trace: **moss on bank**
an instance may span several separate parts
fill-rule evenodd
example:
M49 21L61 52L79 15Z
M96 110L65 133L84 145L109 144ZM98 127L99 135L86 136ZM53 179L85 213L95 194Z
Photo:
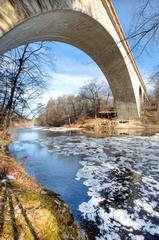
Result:
M81 239L77 225L74 223L74 219L67 205L61 200L60 200L56 194L47 190L43 188L34 180L27 176L23 168L18 164L16 162L14 158L10 157L7 151L7 145L10 141L10 137L1 133L0 134L0 239L7 240L17 239L26 240L38 239L41 240L74 240Z

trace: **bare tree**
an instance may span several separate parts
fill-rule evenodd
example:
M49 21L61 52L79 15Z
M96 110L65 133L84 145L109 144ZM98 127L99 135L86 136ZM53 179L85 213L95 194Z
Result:
M44 51L45 47L43 43L39 42L41 43L29 44L12 50L0 57L1 66L0 69L0 85L1 89L0 94L0 106L2 118L1 119L1 125L9 126L11 118L15 112L19 113L23 116L28 115L28 111L26 109L31 112L30 103L32 101L38 96L45 87L44 78L44 74L41 70L41 66L44 60L46 60L44 56Z
M100 84L97 80L96 78L89 83L88 84L83 86L80 91L80 96L82 99L87 101L87 106L88 110L86 111L93 113L91 114L95 117L93 118L97 118L98 113L100 109L100 107L102 96L103 91L102 84Z
M155 0L143 0L142 2L141 0L141 5L138 10L138 11L134 17L135 21L134 26L133 26L127 39L130 40L132 39L133 41L133 45L132 50L136 48L138 46L140 46L141 50L140 51L140 55L141 55L146 47L152 42L157 44L159 39L159 1Z
M86 119L88 117L92 117L96 118L97 117L100 110L101 105L103 109L107 108L109 104L109 99L112 95L110 89L106 84L96 80L92 80L87 84L80 88L79 93L76 95L65 95L61 96L56 99L51 99L49 100L45 109L43 108L41 112L39 112L39 115L37 120L38 124L42 125L55 126L60 126L64 124L65 123L69 124L69 125L78 121L82 119Z
M156 102L159 102L159 71L158 71L154 74L153 75L151 78L151 81L153 84L154 85L153 96Z

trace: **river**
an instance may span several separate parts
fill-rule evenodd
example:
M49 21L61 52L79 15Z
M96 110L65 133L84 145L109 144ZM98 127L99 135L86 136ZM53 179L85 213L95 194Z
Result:
M74 215L76 220L88 234L90 240L158 240L159 238L159 134L148 136L123 136L94 138L73 130L69 131L63 128L49 128L34 127L12 130L11 133L13 140L9 147L10 153L15 157L18 162L22 163L28 174L34 178L45 187L59 194L62 199L69 205Z

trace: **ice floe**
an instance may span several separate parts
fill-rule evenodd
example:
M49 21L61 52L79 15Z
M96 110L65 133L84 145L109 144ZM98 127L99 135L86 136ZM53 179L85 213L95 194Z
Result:
M56 137L53 139L48 139L49 144L54 144L54 148L51 150L61 154L83 155L80 162L81 166L76 175L76 180L83 179L83 184L88 187L88 195L91 197L89 201L80 204L79 209L83 215L83 217L96 223L97 223L100 230L100 235L95 239L109 239L113 240L124 239L141 240L146 238L147 233L151 236L159 236L159 229L158 225L159 221L159 211L158 207L159 185L158 180L159 174L159 135L149 137L135 137L113 138L104 138L100 139L88 138L84 136Z
M41 139L38 144L43 147L47 147L49 152L65 155L66 156L75 155L79 156L80 167L76 175L76 180L82 180L84 185L88 187L88 195L90 198L88 202L82 202L79 206L79 210L84 218L94 222L100 230L100 234L95 238L98 240L129 240L134 240L159 239L159 153L159 134L149 137L110 137L98 139L84 136L62 136L48 137L45 140ZM56 129L49 129L49 131L56 131ZM67 129L62 129L59 131L64 131Z
M81 129L77 128L73 128L59 127L42 127L38 126L40 127L36 126L32 126L34 127L30 127L31 129L36 130L49 131L56 132L60 132L73 131L77 131Z

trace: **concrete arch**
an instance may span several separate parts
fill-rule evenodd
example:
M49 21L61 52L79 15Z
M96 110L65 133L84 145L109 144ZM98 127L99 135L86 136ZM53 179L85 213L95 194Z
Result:
M144 93L143 95L143 101L145 105L147 101L147 99L145 95Z
M143 100L143 94L141 86L139 88L139 100L140 108L140 112L142 110Z
M109 83L115 99L118 114L119 118L128 119L135 119L139 117L140 113L138 103L138 93L135 92L135 83L133 83L131 75L132 67L128 65L123 56L123 47L121 43L117 45L118 36L112 27L110 18L102 4L101 0L94 0L92 5L92 0L64 0L60 1L50 0L38 0L40 1L32 0L19 1L15 0L0 0L1 12L2 12L0 21L1 27L0 52L1 53L29 42L55 40L71 44L79 48L88 54L98 65L106 77Z
M140 85L139 89L139 93L140 99L142 102L142 97L143 93L142 95L142 89Z

